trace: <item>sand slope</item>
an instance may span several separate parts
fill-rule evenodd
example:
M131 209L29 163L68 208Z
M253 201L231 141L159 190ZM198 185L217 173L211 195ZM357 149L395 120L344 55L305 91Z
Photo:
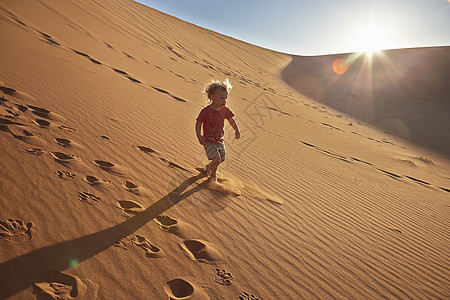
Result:
M320 102L366 122L384 131L409 140L421 146L441 153L447 157L450 157L450 144L448 139L443 143L440 137L450 135L450 106L449 102L450 88L447 81L450 76L450 47L437 47L433 48L399 49L370 54L345 54L310 57L294 56L289 66L283 70L282 77L294 88L300 92ZM343 66L339 65L339 61L343 61ZM336 69L332 68L334 62Z
M444 299L450 296L449 240L450 163L438 150L448 149L448 138L438 123L423 119L444 145L441 149L423 142L422 147L371 126L354 117L324 105L309 91L314 89L314 81L295 91L292 79L305 70L318 75L315 60L326 61L330 58L299 58L263 49L195 26L131 1L16 1L8 0L0 2L0 26L2 33L0 86L0 205L0 299L168 299L250 299L252 295L261 299ZM234 86L227 104L236 114L243 138L234 141L231 127L226 127L227 160L221 167L220 186L211 186L195 168L204 166L206 158L194 135L194 121L206 101L199 91L209 79L229 77ZM445 89L430 104L430 114L439 117L445 98ZM419 50L432 53L448 53L447 48ZM390 98L398 93L390 88L382 91ZM432 85L424 97L435 98ZM427 87L428 77L419 78Z

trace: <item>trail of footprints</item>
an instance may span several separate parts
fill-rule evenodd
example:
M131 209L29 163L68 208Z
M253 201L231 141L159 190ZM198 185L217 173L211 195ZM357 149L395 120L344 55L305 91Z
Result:
M98 65L103 65L107 67L117 73L123 76L131 81L135 83L141 84L145 84L141 81L135 78L135 76L131 75L125 71L114 67L108 66L107 65L102 63L98 60L91 57L87 54L77 50L73 49L71 49L73 52L85 58ZM176 96L165 90L161 88L152 86L146 84L144 85L146 85L163 94L165 94L180 102L186 102L188 101L180 97ZM130 58L129 54L127 56Z
M40 156L48 152L57 163L71 170L58 170L55 175L64 180L75 180L76 174L72 172L82 161L79 156L60 151L46 151L41 148L46 146L46 141L40 137L54 132L58 130L69 133L77 131L73 128L59 123L65 121L65 118L47 109L15 100L28 100L34 98L12 88L0 86L0 90L3 94L0 99L0 130L30 145L24 151L29 154ZM197 239L183 239L180 243L180 247L190 259L200 262L213 263L222 259L221 253L209 242ZM9 219L0 223L0 239L4 239L14 243L23 243L32 239L33 222L24 223L20 220ZM303 141L299 141L304 145L324 154L349 163L357 162L368 165L389 176L396 179L406 178L422 185L433 186L428 182L409 176L404 176L379 168L371 163L354 157L348 157ZM157 258L165 256L164 251L150 242L147 238L141 235L119 239L116 245L125 249L135 246L144 250L146 257ZM160 229L179 236L185 238L183 228L188 225L174 218L167 216L160 216L154 219ZM165 293L170 297L175 290L179 293L180 289L188 296L202 291L193 284L180 278L166 283ZM104 171L119 177L127 177L127 169L123 166L104 160L93 160L91 163ZM114 205L121 210L124 216L131 217L143 211L144 207L139 202L128 200L118 200ZM190 170L161 156L159 151L149 147L140 145L131 145L136 149L146 154L157 158L169 166L192 174ZM55 137L52 141L63 149L73 151L82 149L81 145L67 138ZM214 281L222 285L230 285L234 278L232 274L222 269L215 269ZM91 205L96 205L102 203L102 198L92 193L82 190L78 195L78 200ZM100 190L112 182L92 175L87 175L83 177L85 183ZM121 187L129 192L139 196L145 195L145 188L139 186L130 180L126 180ZM244 291L238 299L257 299L259 298ZM442 191L450 192L448 188L439 187ZM169 93L163 90L158 90L162 93ZM110 139L106 136L100 137L104 139Z
M47 109L28 104L18 103L18 97L13 97L23 94L11 88L1 86L0 89L3 93L0 103L0 130L11 136L31 145L24 150L26 153L39 156L48 153L56 163L67 168L55 172L55 176L63 180L70 181L77 179L77 175L74 171L82 161L81 157L63 152L67 150L74 151L82 149L81 145L67 138L55 137L50 140L60 146L63 151L47 151L43 149L48 144L41 137L53 134L59 130L74 132L74 128L57 123L64 120L63 117ZM197 239L186 239L187 232L191 232L191 225L169 216L159 216L153 220L161 230L178 236L182 239L180 247L187 257L197 262L214 263L222 259L222 254L209 242ZM0 222L0 239L19 244L32 240L33 222L26 223L21 220L8 219ZM160 258L166 256L165 252L144 236L136 234L130 237L119 237L115 246L125 249L136 247L143 250L147 258ZM165 290L168 295L179 294L181 285L182 294L187 296L205 293L203 289L183 279L179 278L167 282ZM139 202L128 200L119 200L113 204L122 211L124 217L132 217L142 212L145 208ZM101 160L93 160L91 164L102 170L118 177L125 177L127 173L126 168L112 162ZM165 163L168 167L177 169L188 173L193 173L188 169L161 156L158 151L146 146L133 146L132 147ZM86 175L81 178L88 185L94 187L101 192L101 188L113 183L93 175ZM87 191L80 191L77 196L79 201L91 205L101 204L103 199L99 196ZM232 274L223 270L215 269L216 273L212 279L222 285L230 285L234 278ZM145 195L145 188L139 186L130 180L125 180L122 188L133 194L140 196ZM35 286L39 293L44 292L42 288L47 283L40 283ZM35 147L36 143L43 148ZM55 130L49 131L49 126ZM23 137L31 137L27 139Z
M401 175L382 169L371 163L354 157L349 157L339 154L327 149L322 148L307 142L299 141L303 144L314 149L315 150L320 152L324 154L338 159L350 163L355 162L360 163L371 166L378 171L383 173L394 179L399 179L403 178L408 179L416 183L420 184L424 186L434 187L447 192L450 192L449 188L435 186L428 182L411 176L405 175ZM420 159L422 158L417 158Z
M214 281L222 285L231 285L232 281L234 278L234 276L230 273L223 269L222 270L217 268L215 270L216 273L214 277Z
M143 84L161 93L169 96L175 100L182 102L186 102L188 101L180 97L176 96L165 90L161 88L152 86L144 83L133 75L132 75L125 71L109 65L103 63L99 60L94 58L88 54L78 50L65 46L62 42L58 41L52 36L32 27L33 26L27 24L12 13L5 10L3 11L7 13L7 16L20 25L30 31L35 33L39 36L41 40L54 46L60 47L67 50L72 52L82 57L99 66L103 66L108 68L120 75L133 82L139 84ZM122 52L125 56L130 59L136 60L134 57L123 51ZM49 126L46 120L39 120L38 122L42 122L42 126ZM103 42L107 47L115 50L110 44ZM177 75L184 79L186 79L180 75ZM143 61L147 63L149 62Z
M433 187L437 188L446 192L450 192L450 188L435 186L428 182L411 176L406 175L402 176L386 170L380 168L376 166L369 162L353 157L349 157L340 154L328 149L322 148L307 142L301 141L297 141L322 153L329 156L349 163L356 162L362 163L371 166L377 170L395 179L399 179L403 178L408 179L416 183L426 186ZM292 117L299 117L301 116L291 114L278 109L278 107L274 107L268 106L266 102L264 102L266 106L262 106L252 102L252 105L256 105L263 109L267 109L272 110L277 112L281 115L286 115ZM365 136L353 131L350 133L361 136L378 143L384 143L388 144L395 145L395 144L385 139L380 140ZM321 125L328 127L333 130L344 132L348 132L346 131L327 123L323 122L322 121ZM338 118L342 118L342 115L333 115L326 111L323 111L332 116L337 116ZM416 159L421 160L427 163L432 163L425 159L421 158ZM410 161L406 161L406 163L412 164L414 163ZM305 106L311 106L310 104L304 103ZM354 125L351 122L347 125L352 126ZM314 106L313 109L320 109ZM243 98L243 100L249 101L248 100ZM271 134L278 135L273 133ZM310 121L314 123L314 121Z
M382 139L377 139L363 135L354 131L348 131L340 128L328 123L324 122L319 122L307 119L296 114L292 114L282 110L277 106L276 102L271 99L270 97L263 93L260 93L256 98L250 101L245 98L240 98L250 104L243 110L254 119L255 123L264 123L263 119L268 117L272 119L271 111L277 112L279 117L283 115L290 117L303 119L315 124L322 126L328 127L332 130L339 131L345 133L349 133L360 136L369 140L379 143L383 143L392 145L396 145L394 143L384 138ZM340 119L344 118L342 114L331 113L326 110L326 106L321 106L321 107L309 104L302 101L292 101L295 103L302 103L306 107L316 110L327 115L326 119L329 116ZM353 122L347 118L348 126L353 126ZM290 93L289 97L285 95L282 97L292 99L292 96ZM252 106L256 106L258 109L254 113ZM261 101L257 100L261 97ZM362 123L358 121L358 125ZM256 120L260 119L259 122ZM275 93L274 91L271 92ZM267 111L264 113L262 112Z
M37 34L42 41L54 46L62 48L72 52L84 58L97 65L106 67L135 83L145 85L171 97L176 100L182 102L186 102L188 101L160 88L152 86L143 82L132 75L125 71L106 64L88 54L65 45L60 41L50 35L35 28L30 24L26 24L26 22L7 10L2 10L6 13L5 17L9 18L27 31ZM221 73L229 77L231 76L237 81L244 85L250 84L265 91L277 94L277 92L274 88L270 87L271 83L269 82L255 82L249 79L249 75L233 69L224 61L216 60L219 65L217 66L212 62L203 59L202 62L197 61L194 57L190 60L184 55L176 51L175 48L169 45L159 45L162 49L167 49L169 53L174 54L176 58L168 56L175 61L178 59L189 60L191 63L199 65L209 70ZM189 78L169 70L164 69L156 65L152 65L157 69L168 72L182 79L188 83L203 84L194 79ZM126 52L115 49L112 45L104 41L98 41L102 42L108 48L121 53L129 59L142 62L146 64L151 64L146 60L139 60ZM176 47L181 50L189 53L189 50L185 49L179 42ZM256 68L260 72L264 72L260 68ZM88 33L89 37L94 38L91 34Z
M67 180L71 180L75 178L76 176L76 174L74 173L72 173L68 171L62 170L60 170L56 172L57 176L60 178Z

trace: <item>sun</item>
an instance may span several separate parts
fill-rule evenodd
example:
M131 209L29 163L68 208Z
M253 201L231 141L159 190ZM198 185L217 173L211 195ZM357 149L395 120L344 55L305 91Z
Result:
M361 52L365 52L371 54L376 51L386 49L392 47L392 38L390 34L389 30L379 26L370 26L362 29L358 31L353 40L353 47L356 51Z

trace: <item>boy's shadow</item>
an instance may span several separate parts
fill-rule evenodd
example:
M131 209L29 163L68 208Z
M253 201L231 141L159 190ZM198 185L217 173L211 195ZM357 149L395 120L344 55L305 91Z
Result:
M54 245L38 249L26 254L0 264L0 299L5 299L25 289L30 286L32 282L39 282L44 281L46 271L62 271L70 268L74 261L79 263L88 259L105 250L116 243L118 239L128 236L140 228L159 215L194 193L206 187L209 181L205 181L185 192L184 191L198 180L205 177L202 173L187 179L165 196L153 204L141 213L119 224L104 230L72 240L58 243Z

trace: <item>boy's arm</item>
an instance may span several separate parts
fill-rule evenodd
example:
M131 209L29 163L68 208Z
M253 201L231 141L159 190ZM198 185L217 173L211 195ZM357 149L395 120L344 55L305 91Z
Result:
M229 118L228 121L232 127L235 131L235 138L238 139L240 138L240 132L236 122L234 118L232 117L233 118Z
M198 121L197 120L195 127L197 137L199 141L202 145L206 143L206 139L201 135L201 131L202 123Z

